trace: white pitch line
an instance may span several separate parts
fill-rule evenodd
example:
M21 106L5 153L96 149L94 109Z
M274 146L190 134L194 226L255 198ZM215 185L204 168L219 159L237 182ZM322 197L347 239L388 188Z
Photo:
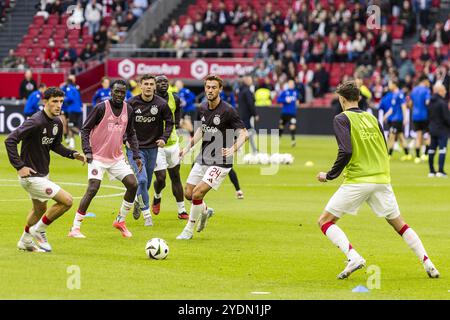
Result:
M77 186L86 187L87 185L88 184L69 182L56 182L54 183L64 185ZM111 198L121 196L123 196L123 193L114 193L116 194L102 195L96 196L96 198ZM112 185L101 185L101 188L102 187L124 191L126 191L126 188ZM19 199L0 199L0 202L5 202L24 201L28 201L31 199L27 198L23 198ZM20 185L18 184L0 184L0 187L4 186L9 187L20 187ZM10 179L0 179L0 181L7 182L18 182L18 180ZM80 199L83 197L81 196L75 196L77 197L73 197L73 199Z
M251 292L251 294L260 295L267 295L272 293L270 292Z

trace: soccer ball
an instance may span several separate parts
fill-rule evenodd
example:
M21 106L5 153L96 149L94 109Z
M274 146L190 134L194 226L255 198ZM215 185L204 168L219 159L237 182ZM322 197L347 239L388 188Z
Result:
M152 239L148 241L145 248L147 256L150 258L154 259L161 260L166 258L169 252L169 248L165 240L158 238L152 238Z
M282 155L283 157L283 159L282 163L285 164L289 165L293 163L294 162L294 158L291 154L287 153Z
M270 156L268 154L264 153L261 153L257 155L258 159L258 163L263 164L261 165L266 165L270 163Z
M270 156L270 163L273 164L280 164L282 159L281 160L281 155L279 153L275 153Z

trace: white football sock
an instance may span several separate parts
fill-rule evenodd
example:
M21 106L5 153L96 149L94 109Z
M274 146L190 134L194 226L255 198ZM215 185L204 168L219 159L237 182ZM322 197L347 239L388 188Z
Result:
M129 212L130 212L133 205L133 203L128 202L125 200L123 200L119 215L118 214L117 221L120 222L124 221Z
M177 202L178 212L178 213L182 213L186 211L184 201L180 201L182 202Z
M355 251L357 250L353 249L346 235L342 230L341 228L334 224L331 224L326 231L326 235L332 242L335 246L336 246L346 255L347 259L353 259L358 257L360 255Z
M84 221L85 214L81 214L77 211L75 215L73 223L73 228L71 229L80 229L83 219Z
M144 218L144 219L148 219L150 216L151 218L150 209L144 209L146 210L142 210L142 214Z
M413 251L420 260L422 262L426 261L428 258L428 256L422 243L419 237L416 232L412 229L407 227L406 231L403 232L402 237L406 243Z
M198 203L200 204L195 204L195 206L193 201L192 204L190 211L189 219L185 228L192 232L194 230L195 224L197 220L200 215L204 210L204 204L202 200L197 200L202 202Z

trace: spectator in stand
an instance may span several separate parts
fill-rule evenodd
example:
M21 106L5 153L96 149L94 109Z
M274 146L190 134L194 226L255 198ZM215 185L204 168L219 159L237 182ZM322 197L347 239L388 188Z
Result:
M194 26L190 17L189 16L186 20L186 22L181 31L181 34L184 40L190 39L194 32L195 31Z
M217 30L216 15L217 14L213 11L213 7L211 2L208 2L206 11L203 17L203 21L205 30Z
M225 26L230 24L230 17L229 13L226 8L224 3L222 2L220 2L219 6L219 10L217 14L218 29L218 33L222 33L224 31L225 27Z
M45 52L45 56L44 67L49 67L53 68L53 69L57 67L57 64L59 56L59 52L57 48L55 46L55 42L51 39L50 38L49 44Z
M324 41L323 40L322 36L317 35L313 37L312 49L308 60L311 62L321 62L325 55L326 50L326 46Z
M424 46L421 54L419 58L421 60L419 61L425 62L431 60L431 56L429 52L429 50L427 46Z
M25 77L20 84L19 94L19 98L22 99L28 99L28 97L31 93L37 89L37 85L33 78L33 73L32 75L31 70L27 70L26 72L25 70Z
M425 28L429 27L428 26L429 20L429 10L431 7L431 0L413 0L413 10L416 14L416 20L417 24Z
M54 4L49 7L49 10L47 10L51 15L56 14L60 17L65 12L63 4L61 1L62 0L58 0L54 1Z
M215 37L215 33L212 31L207 31L206 34L205 38L201 41L200 46L201 48L210 49L216 49L217 47L217 42ZM217 53L213 53L209 52L205 54L205 57L208 57L212 58L217 57Z
M392 38L385 25L383 25L380 33L377 39L376 43L375 52L376 56L382 57L383 56L385 51L391 48L392 42Z
M71 47L69 42L66 38L66 40L64 40L64 47L60 49L58 61L59 60L61 62L71 62L72 64L76 61L78 57L76 51L76 49Z
M436 22L434 29L431 32L427 40L428 43L432 44L436 47L441 47L448 44L450 39L449 39L447 34L444 30L443 28L443 24L440 22Z
M176 19L172 19L170 24L168 28L166 33L171 37L174 39L176 39L179 35L181 30L178 24Z
M350 39L348 37L347 33L343 32L341 36L341 38L338 43L337 53L336 55L338 59L339 62L346 62L351 61L352 55L352 43Z
M116 44L120 42L121 40L120 34L120 30L117 21L114 19L112 19L110 24L107 30L107 34L108 40L110 44Z
M447 36L447 38L450 38L450 14L449 12L448 17L444 25L444 31L446 32Z
M194 28L194 32L201 34L204 32L204 24L203 19L200 13L197 13L195 17Z
M414 14L409 0L403 0L403 5L400 11L399 19L399 23L404 26L405 30L404 28L405 35L409 35L414 33L416 29L416 19Z
M15 55L14 49L10 49L8 53L8 56L5 57L2 62L2 67L5 68L15 68L17 65L18 60L16 56Z
M407 75L414 76L415 72L415 68L413 62L409 59L407 51L403 48L400 52L400 57L398 62L397 65L399 72L399 79L404 81Z
M98 32L100 28L100 24L102 17L102 12L103 8L101 4L97 3L97 0L90 0L90 1L86 6L85 11L85 15L86 21L88 25L89 35L93 35Z
M108 40L107 31L107 27L104 25L103 24L100 28L100 30L94 35L93 40L96 45L97 43L98 48L98 52L104 52L107 46Z
M82 26L84 23L84 9L80 1L77 1L76 7L74 8L72 13L70 17L68 18L68 22L70 26L75 28L78 27Z
M224 32L222 32L222 33L217 44L217 48L220 49L225 49L219 53L218 56L220 58L232 58L233 56L234 55L230 52L223 52L223 51L228 50L232 48L231 41L227 34Z
M449 54L448 50L446 55L442 50L442 47L436 47L435 50L435 59L438 64L442 64L448 61L450 57L449 58Z
M130 12L128 12L126 18L125 22L120 25L120 28L122 32L128 32L137 20L137 18Z
M360 32L356 33L355 38L352 42L352 60L350 61L355 62L353 61L359 62L360 57L362 57L365 52L366 48L366 40L361 36L363 35Z
M426 44L428 41L430 33L427 28L419 27L419 42L423 44Z
M41 105L41 101L43 100L43 94L46 89L46 85L44 84L39 84L39 89L32 92L30 94L28 97L24 107L24 114L25 118L28 118L32 116L32 115L40 110L39 106Z
M322 97L329 89L329 74L323 67L321 63L317 63L316 65L316 69L314 74L312 82L313 94L314 97Z
M122 7L123 6L117 5L116 5L113 10L111 17L116 20L119 25L123 23L126 19L126 13Z
M149 5L149 4L148 0L134 0L132 4L133 4L133 8L131 11L134 16L138 18L142 16L142 15L147 9Z
M87 43L85 48L81 51L80 55L80 59L83 61L87 61L88 60L95 56L96 52L94 51L93 46L91 43Z

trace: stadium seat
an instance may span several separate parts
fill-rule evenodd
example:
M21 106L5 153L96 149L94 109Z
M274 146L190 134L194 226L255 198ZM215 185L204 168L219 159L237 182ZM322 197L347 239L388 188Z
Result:
M59 16L55 14L51 15L50 15L47 20L47 24L53 26L54 26L58 24L59 24Z

